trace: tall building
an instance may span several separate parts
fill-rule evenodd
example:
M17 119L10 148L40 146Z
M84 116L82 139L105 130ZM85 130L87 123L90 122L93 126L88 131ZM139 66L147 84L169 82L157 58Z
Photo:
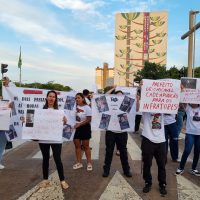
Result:
M109 68L108 63L103 63L103 68L97 67L96 70L96 83L98 91L99 89L103 89L108 86L113 86L114 84L114 68Z
M116 14L115 40L115 71L114 84L121 86L132 86L134 79L134 73L143 68L145 61L156 63L162 65L166 65L167 45L167 36L168 16L167 12L135 12L133 13L120 13Z

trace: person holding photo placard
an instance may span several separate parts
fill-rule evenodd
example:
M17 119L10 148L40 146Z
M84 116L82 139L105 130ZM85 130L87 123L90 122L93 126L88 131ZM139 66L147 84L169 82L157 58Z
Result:
M116 143L117 149L118 151L119 149L119 154L123 170L125 176L128 177L132 177L132 173L130 172L130 168L128 160L127 146L128 134L127 132L123 132L121 131L117 132L109 131L107 129L105 136L106 151L105 156L104 164L103 168L103 172L102 176L104 177L108 177L110 172L110 169L112 161L113 153L115 145ZM121 91L115 91L115 88L113 88L113 89L109 91L112 94L119 95L123 95L123 92ZM119 119L123 121L120 123L124 123L125 120L125 126L127 126L124 116L121 116Z
M40 187L45 188L49 186L50 184L48 180L49 172L49 167L50 151L50 147L51 147L53 154L54 161L55 161L59 177L61 186L63 189L67 189L69 186L65 181L63 166L61 159L62 142L54 141L39 141L39 146L42 153L43 159L42 170L43 168L43 179L45 179L41 182ZM43 108L44 109L58 109L57 94L55 91L49 91L47 94L46 98L46 102ZM65 116L64 115L63 119L65 125L67 122L67 120Z
M91 124L90 126L91 118L92 114L90 106L86 103L84 96L82 93L77 93L75 97L77 106L76 109L76 123L74 127L76 129L74 137L74 141L76 157L76 164L72 165L74 170L79 169L83 167L83 165L81 162L82 153L81 146L82 146L86 156L87 160L87 171L91 171L93 170L91 158L91 152L89 144L91 136Z
M151 190L152 180L151 169L153 157L157 160L156 161L158 168L158 174L159 190L161 195L163 195L167 194L166 187L166 170L165 168L167 156L166 153L166 143L164 125L164 114L162 113L156 113L144 112L142 113L143 123L143 127L141 148L142 152L143 172L143 178L145 182L145 185L142 192L147 193ZM139 106L139 101L138 100L136 108L138 112ZM143 85L143 81L141 81L141 86Z
M184 151L182 155L180 164L176 171L175 175L180 175L184 172L184 168L188 157L192 150L192 149L194 145L194 154L193 158L192 167L189 172L194 175L196 176L200 176L200 172L197 170L197 166L200 154L200 108L199 104L188 104L185 109L187 117L186 123L186 127L185 144Z

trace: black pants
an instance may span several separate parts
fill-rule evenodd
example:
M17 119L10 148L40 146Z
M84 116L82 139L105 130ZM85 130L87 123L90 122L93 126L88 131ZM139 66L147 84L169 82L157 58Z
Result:
M143 179L144 179L146 183L148 183L152 184L151 168L152 164L153 157L155 157L158 168L158 177L159 185L167 184L166 183L166 172L165 168L166 160L166 144L165 142L159 143L154 143L147 139L148 138L143 137L142 140L142 147L141 145L142 152L143 170Z
M106 131L105 138L106 148L106 152L104 164L104 170L109 173L112 160L115 143L117 146L117 148L120 152L120 158L122 166L124 173L128 173L130 169L129 163L128 162L127 145L128 136L127 132L121 133L115 133L111 131Z
M135 120L135 132L139 130L140 126L140 122L141 122L142 115L136 115Z
M62 144L55 144L39 143L40 149L42 153L43 159L43 163L42 167L43 171L43 179L48 179L49 171L49 166L50 150L50 146L52 149L54 160L56 164L57 169L60 181L63 181L65 179L64 174L63 165L61 160L61 156Z

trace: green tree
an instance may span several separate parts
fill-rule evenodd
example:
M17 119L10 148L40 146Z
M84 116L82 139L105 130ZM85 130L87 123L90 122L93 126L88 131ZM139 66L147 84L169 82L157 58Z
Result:
M200 66L198 67L196 67L195 70L194 77L196 78L200 78Z
M134 81L138 82L143 79L159 79L168 78L168 76L167 72L166 67L155 63L145 62L144 68L138 71L135 74L134 73L135 77Z
M32 83L26 83L21 85L21 87L29 88L33 88L44 89L51 90L66 91L70 91L73 89L68 86L65 86L61 84L57 83L52 82L54 81L50 81L48 82L43 84L41 83L36 82ZM19 83L15 83L17 87L18 86L20 85Z
M168 77L174 79L179 79L180 77L180 70L174 66L172 67L168 70L167 71Z

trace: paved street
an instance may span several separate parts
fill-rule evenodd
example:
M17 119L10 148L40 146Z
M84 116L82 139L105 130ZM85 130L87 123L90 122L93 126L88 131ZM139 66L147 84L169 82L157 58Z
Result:
M110 176L108 178L104 178L101 176L105 150L104 139L104 133L94 132L91 144L92 149L93 167L95 169L91 172L86 172L86 163L85 156L83 156L84 160L83 159L84 168L77 170L73 170L72 167L75 161L74 146L72 142L64 143L62 155L66 179L70 186L68 190L62 192L59 182L53 159L51 159L50 166L50 176L51 186L45 189L38 188L38 185L42 179L41 164L42 161L37 142L32 142L18 143L15 148L5 154L3 162L6 168L4 170L0 170L0 200L23 200L27 199L32 200L48 199L51 200L55 199L60 200L62 199L73 200L128 200L132 199L137 200L141 199L148 200L157 200L161 199L174 200L192 199L195 200L200 199L200 177L196 177L188 173L191 166L191 156L185 168L185 172L182 176L176 177L174 173L177 167L177 163L173 163L168 157L167 170L167 189L168 193L165 197L161 197L158 190L157 173L157 169L154 161L152 169L153 181L152 190L147 194L142 194L142 189L144 185L141 172L141 161L140 138L140 134L129 134L128 146L130 166L133 173L133 178L126 178L123 174L119 157L114 154L113 159ZM182 153L184 140L180 140L180 153ZM200 170L200 165L198 165L198 169Z

